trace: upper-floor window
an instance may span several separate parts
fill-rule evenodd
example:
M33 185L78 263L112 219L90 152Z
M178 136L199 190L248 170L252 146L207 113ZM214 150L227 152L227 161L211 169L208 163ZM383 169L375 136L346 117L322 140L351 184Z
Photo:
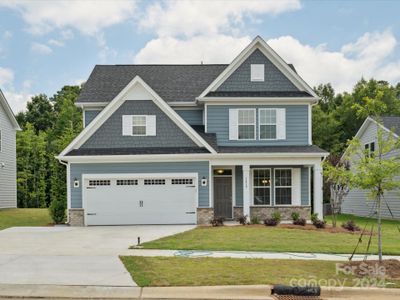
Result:
M374 155L375 149L375 142L371 142L369 143L368 143L364 145L366 154L367 156L372 157Z
M130 136L156 136L156 115L122 115L122 129L123 135Z
M260 140L276 139L277 137L277 127L276 123L277 119L276 114L276 109L259 109L259 136Z
M238 139L241 140L254 140L255 138L256 122L256 111L253 109L239 109L238 112Z
M264 81L264 64L251 64L251 81Z

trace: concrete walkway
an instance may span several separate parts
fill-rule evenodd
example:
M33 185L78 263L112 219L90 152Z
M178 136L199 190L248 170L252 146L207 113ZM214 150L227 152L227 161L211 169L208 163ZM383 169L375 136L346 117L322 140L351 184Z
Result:
M154 257L158 256L173 257L180 257L197 258L201 257L222 258L250 258L273 259L286 259L309 260L345 261L347 261L351 254L334 254L312 253L300 253L278 252L267 252L245 251L212 251L190 250L164 250L142 249L131 249L122 253L122 255L133 256L139 256ZM353 258L354 261L360 261L364 259L365 255L355 255ZM400 256L391 256L385 255L383 259L395 259L400 260ZM367 257L370 260L378 259L378 255L371 255Z

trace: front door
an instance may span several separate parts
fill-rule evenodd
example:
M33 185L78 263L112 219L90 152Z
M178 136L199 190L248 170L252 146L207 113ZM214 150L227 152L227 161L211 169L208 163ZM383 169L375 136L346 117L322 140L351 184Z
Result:
M223 217L227 219L232 219L232 176L214 176L214 217Z

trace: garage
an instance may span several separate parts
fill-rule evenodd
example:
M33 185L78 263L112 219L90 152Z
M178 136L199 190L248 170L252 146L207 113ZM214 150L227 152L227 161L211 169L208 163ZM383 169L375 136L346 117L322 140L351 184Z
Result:
M171 173L167 174L99 174L91 175L87 174L83 175L83 202L85 214L85 225L126 225L149 224L196 224L196 211L198 194L197 179L197 173Z

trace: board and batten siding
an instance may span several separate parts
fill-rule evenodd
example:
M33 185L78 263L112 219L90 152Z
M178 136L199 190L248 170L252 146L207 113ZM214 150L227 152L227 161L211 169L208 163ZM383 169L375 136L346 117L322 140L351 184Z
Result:
M343 201L341 209L342 213L349 214L353 214L359 216L368 216L375 211L374 201L368 198L368 192L364 190L356 189L351 189L348 194ZM400 190L389 192L383 196L389 206L395 218L400 219ZM377 149L378 146L376 142L377 140L377 133L378 129L376 124L371 121L360 137L360 141L363 148L366 143L375 142L375 148ZM392 217L385 203L383 201L382 206L382 216L388 219L392 218ZM392 153L387 156L388 157L392 156L395 153Z
M184 109L186 110L175 110L188 124L193 125L203 125L203 110L198 110L200 109L194 110L188 110Z
M198 191L199 195L198 200L198 207L209 207L209 184L206 186L201 186L201 179L204 177L208 179L209 175L209 161L202 161L200 162L165 162L143 163L112 163L90 164L70 164L71 200L71 208L82 208L82 174L100 174L139 173L137 174L144 173L198 173ZM72 185L75 179L80 181L79 187L76 188Z
M310 202L310 180L309 173L310 171L308 167L301 167L301 191L300 189L301 196L301 206L307 206L311 205ZM235 171L235 206L239 207L243 207L243 174L241 166L236 166ZM274 174L274 169L267 166L257 167L258 168L270 168L272 173L271 176L271 186L272 206L274 206L274 182L273 178ZM253 179L250 185L253 186ZM251 202L253 201L251 198ZM252 175L251 178L252 180Z
M84 117L84 127L85 127L90 124L93 120L101 111L101 109L96 110L92 109L94 110L85 110L83 111Z
M308 105L225 105L207 105L207 133L216 133L219 146L267 146L274 145L278 146L289 145L307 145L309 141L308 136ZM258 112L260 108L285 108L286 112L286 139L280 140L258 140L258 127L259 123ZM257 109L256 114L256 140L229 140L229 109L250 108Z
M0 164L4 163L4 167L0 167L0 208L12 208L17 207L16 175L16 131L7 114L4 107L0 103L0 119L1 141L2 145L0 153Z

